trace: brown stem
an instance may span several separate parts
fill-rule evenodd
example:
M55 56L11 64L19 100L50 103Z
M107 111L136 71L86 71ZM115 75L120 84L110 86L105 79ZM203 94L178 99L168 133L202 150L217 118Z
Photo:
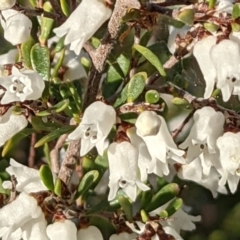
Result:
M11 8L15 10L16 10L28 16L40 16L50 18L56 20L61 23L66 19L66 17L59 14L47 12L42 9L43 8L38 8L32 9L24 7L18 4L16 4L16 5Z
M88 85L83 104L83 110L85 110L89 105L95 101L98 93L100 82L105 65L107 59L113 48L119 34L122 24L122 17L126 14L128 9L133 8L140 9L140 4L138 0L117 0L111 17L109 21L107 30L103 38L100 46L96 50L95 54L92 54L92 64L89 75L88 80ZM79 156L80 150L80 140L70 142L67 151L66 156L61 166L58 177L66 184L68 184L71 178L73 170L77 161L81 157Z
M78 140L76 141L71 141L69 145L67 150L65 159L63 160L58 176L67 186L69 184L72 174L75 168L75 166L80 157L80 141Z
M60 167L59 166L59 159L58 154L59 156L59 150L63 145L67 137L67 134L65 134L61 136L57 141L57 142L54 147L50 152L51 166L52 172L56 174L60 173L59 172Z
M83 105L83 109L84 109L96 100L97 95L101 78L107 59L113 48L119 34L122 24L122 17L126 14L128 9L133 8L140 9L140 5L139 1L135 0L117 0L111 17L108 24L108 28L102 40L101 44L96 51L96 52L92 59L92 66L90 70L90 74L89 74L87 91L85 97Z
M35 158L36 154L34 144L35 146L36 140L36 133L32 133L31 138L30 148L29 153L28 162L28 166L31 168L33 168L35 164Z
M196 110L192 110L189 114L184 120L178 128L174 130L171 134L173 139L175 139L182 130L184 127L189 121L192 117L195 111Z

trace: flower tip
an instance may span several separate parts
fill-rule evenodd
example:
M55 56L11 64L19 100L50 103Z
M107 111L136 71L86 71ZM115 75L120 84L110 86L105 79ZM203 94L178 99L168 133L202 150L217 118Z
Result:
M156 135L159 131L159 129L161 125L161 120L155 112L151 111L143 111L139 116L136 121L136 126L138 135L143 136Z

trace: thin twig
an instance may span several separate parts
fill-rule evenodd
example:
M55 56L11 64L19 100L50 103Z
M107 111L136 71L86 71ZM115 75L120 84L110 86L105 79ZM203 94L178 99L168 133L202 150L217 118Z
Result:
M85 50L89 55L91 59L94 59L95 53L96 55L96 50L93 46L88 40L84 45L84 48Z
M32 133L31 136L31 140L29 153L28 162L28 166L31 168L33 168L35 164L35 158L36 154L35 150L36 150L34 146L36 142L36 133Z
M174 130L171 134L173 139L175 139L182 130L184 127L189 121L192 117L195 111L196 110L192 110L189 114L184 120L178 128Z
M59 172L60 167L59 166L59 150L63 145L67 137L67 134L65 134L61 136L60 137L57 141L57 142L54 147L50 152L51 166L52 171L54 174L58 174Z
M104 36L101 44L96 51L95 55L92 59L92 66L90 70L90 74L88 80L88 86L83 105L83 109L84 109L96 100L97 95L102 74L104 68L108 57L111 52L119 34L121 29L122 23L122 18L127 12L127 10L131 8L140 9L140 4L138 0L117 0L110 20L108 24L108 28Z
M71 177L78 159L80 158L80 141L78 140L76 141L71 141L68 147L66 154L66 156L61 166L58 176L66 185L68 185L70 181Z
M100 46L96 50L95 54L92 54L92 64L89 75L88 80L88 85L83 104L83 110L85 110L91 103L95 101L98 93L100 82L105 65L107 59L113 48L118 36L121 29L122 23L122 18L127 12L128 8L140 8L140 4L138 0L117 0L111 17L108 24L108 28L103 38ZM68 184L71 178L73 170L77 161L81 157L79 156L80 150L80 140L70 142L67 151L66 156L61 166L58 177L66 184Z
M17 193L16 186L18 182L17 181L17 177L16 179L15 175L11 175L11 180L12 186L9 199L8 202L9 203L10 203L16 199L17 195Z
M53 11L57 14L62 15L60 16L64 16L64 15L61 8L59 4L59 1L55 0L49 0L50 3L53 9Z
M47 12L42 9L43 8L38 8L32 9L24 7L18 4L15 5L11 8L15 10L16 10L28 16L40 16L50 18L56 20L61 23L66 19L66 17L59 14Z

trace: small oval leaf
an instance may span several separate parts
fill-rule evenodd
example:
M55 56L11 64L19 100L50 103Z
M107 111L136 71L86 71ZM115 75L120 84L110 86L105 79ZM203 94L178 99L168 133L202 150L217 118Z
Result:
M140 72L136 74L130 79L130 80L128 84L127 93L127 102L130 103L134 102L139 96L143 91L145 87L146 83L147 76L146 72Z
M44 17L42 17L41 22L41 32L39 38L39 40L42 46L46 44L47 39L48 39L52 29L54 22L54 20L50 18ZM48 1L44 3L43 7L44 11L49 12L53 12L52 6L51 5L49 1Z
M31 60L30 55L31 48L32 48L35 42L34 41L31 37L30 39L22 44L21 45L21 50L22 56L24 63L24 65L28 68L32 68Z
M23 130L19 132L6 142L4 146L2 151L2 155L3 157L7 155L7 152L8 154L10 150L14 148L14 146L18 143L23 139L33 133L34 133L34 129L26 128L24 129Z
M159 93L155 90L150 90L146 92L145 95L145 102L147 103L154 104L158 102L160 98L160 97Z
M131 222L133 221L133 214L132 205L128 199L122 195L118 195L117 197L118 201L122 208L125 214L128 221Z
M74 130L75 126L64 126L60 128L59 128L48 134L39 140L34 146L36 148L37 148L43 145L48 142L60 137L60 136L64 134L69 133Z
M173 200L172 200L165 210L168 214L168 216L171 216L172 215L182 207L183 201L181 198L177 198Z
M54 191L54 184L53 177L50 167L46 165L42 165L39 170L40 177L44 184L50 191Z
M175 197L179 193L180 189L178 185L179 184L173 183L169 183L171 184L168 184L158 191L152 198L149 204L146 208L146 211L149 212L153 211L154 210L163 205Z
M162 64L156 55L151 51L147 48L140 45L134 44L133 47L135 49L144 57L158 70L160 74L164 77L167 75L164 69Z
M80 183L79 184L77 192L75 196L75 198L78 198L79 197L91 187L97 180L99 176L99 172L95 170L93 170L88 172L83 176L83 177Z
M31 55L31 61L33 69L34 70L39 73L39 74L43 79L48 81L49 80L50 72L50 57L48 48L45 46L40 46L39 42L32 47L30 55Z

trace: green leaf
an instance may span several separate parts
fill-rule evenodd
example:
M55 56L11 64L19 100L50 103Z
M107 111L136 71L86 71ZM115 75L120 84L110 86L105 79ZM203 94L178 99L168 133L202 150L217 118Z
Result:
M159 93L155 90L150 90L146 92L145 95L145 102L147 103L154 104L158 102L160 98L160 97Z
M188 25L192 25L194 21L194 17L195 11L194 9L186 9L182 11L181 11L178 16L178 19L182 21L184 23Z
M239 16L240 18L240 4L239 3L235 3L233 7L232 14L232 19L234 20L238 18Z
M151 51L147 48L140 45L134 44L133 47L135 49L144 57L158 70L161 75L165 77L166 75L166 73L164 69L162 64L156 55Z
M31 119L31 123L34 129L34 130L39 131L51 132L60 127L62 126L59 123L51 122L50 121L44 122L42 117L34 116L32 116Z
M116 230L109 219L98 215L91 215L89 218L89 225L91 225L96 226L101 232L104 240L105 239L109 239L112 234L116 233Z
M38 141L37 142L34 146L36 148L37 148L43 145L48 142L60 137L61 135L66 134L72 132L75 128L75 126L64 126L62 127L61 127L48 134L42 138Z
M118 195L117 197L118 201L122 208L125 214L128 221L131 222L133 221L133 216L132 205L128 199L129 198L127 198L122 195Z
M122 82L124 78L125 78L129 71L130 63L130 59L126 55L122 54L121 53L117 59L109 60L108 63L109 67L108 69L106 78L103 84L103 96L106 98L110 97L113 93L114 94Z
M183 109L191 109L193 108L191 104L185 99L183 98L176 97L172 99L172 103L177 106Z
M172 199L177 196L180 190L179 186L175 183L172 183L168 184L158 191L152 198L149 204L146 208L146 211L149 212L153 211L154 210L163 205Z
M61 66L62 66L65 55L65 50L64 48L60 51L59 55L60 53L60 55L57 60L57 61L54 66L52 75L50 76L53 78L58 76L58 73Z
M159 215L161 218L165 218L169 217L168 214L169 213L165 210L162 210L159 214Z
M215 0L209 0L209 4L208 7L209 9L213 9L214 8L217 1Z
M205 29L209 31L210 32L215 32L219 29L219 25L213 23L205 22L203 25Z
M67 99L65 99L61 101L55 105L48 109L47 110L36 113L36 116L42 116L40 117L48 116L54 114L59 113L63 111L67 108L69 104L69 100Z
M231 23L231 27L233 32L239 32L240 30L240 24L236 23L232 22L234 23Z
M123 90L121 92L120 97L117 98L113 106L115 108L116 108L122 105L126 102L127 98L128 84L123 88Z
M2 155L3 157L7 155L16 145L17 144L23 139L33 133L34 133L34 129L26 128L24 129L23 130L19 132L6 142L4 146L2 151Z
M56 53L60 51L64 48L64 43L65 37L61 37L58 41L53 51L53 53Z
M147 78L147 76L146 72L140 72L136 74L130 79L130 80L128 84L127 93L127 102L130 103L134 102L139 96L143 91L145 87Z
M2 187L3 180L0 178L0 194L4 194L9 195L10 191L9 189L6 189Z
M61 197L62 195L62 183L61 179L57 178L55 184L54 188L54 192L57 196Z
M47 165L42 165L40 169L39 168L39 173L40 177L44 184L49 190L53 192L54 190L54 184L53 177L50 167Z
M67 0L60 0L60 5L63 12L65 16L69 16L71 12L70 10L69 1Z
M118 116L120 117L122 121L127 122L133 124L135 124L136 120L138 116L138 114L134 112L130 112L126 113L120 114Z
M79 184L78 189L75 195L75 198L78 198L79 197L88 190L89 190L92 185L96 182L99 176L99 172L95 170L93 170L88 172L83 176L83 177L80 183Z
M50 18L44 17L42 17L40 27L41 25L41 32L39 38L39 42L40 42L42 46L46 44L47 39L48 39L52 29L54 22L54 20ZM49 1L48 1L44 3L43 7L44 11L49 12L53 12L53 9Z
M145 223L149 221L149 219L148 214L143 210L140 211L141 218L144 224Z
M173 200L172 200L165 210L168 214L168 216L171 216L172 215L182 207L183 201L181 198L177 198Z
M0 177L4 182L4 180L8 180L10 177L10 175L6 172L6 168L9 167L9 162L7 160L3 159L1 160L0 161Z
M34 41L31 37L30 39L25 42L22 44L21 45L21 50L22 56L24 63L24 65L28 68L32 68L31 60L30 55L30 53L31 49L35 42Z
M44 46L40 46L40 44L38 43L34 45L31 50L31 61L33 69L34 70L40 74L40 75L43 79L48 81L49 80L50 72L50 57L48 47Z

